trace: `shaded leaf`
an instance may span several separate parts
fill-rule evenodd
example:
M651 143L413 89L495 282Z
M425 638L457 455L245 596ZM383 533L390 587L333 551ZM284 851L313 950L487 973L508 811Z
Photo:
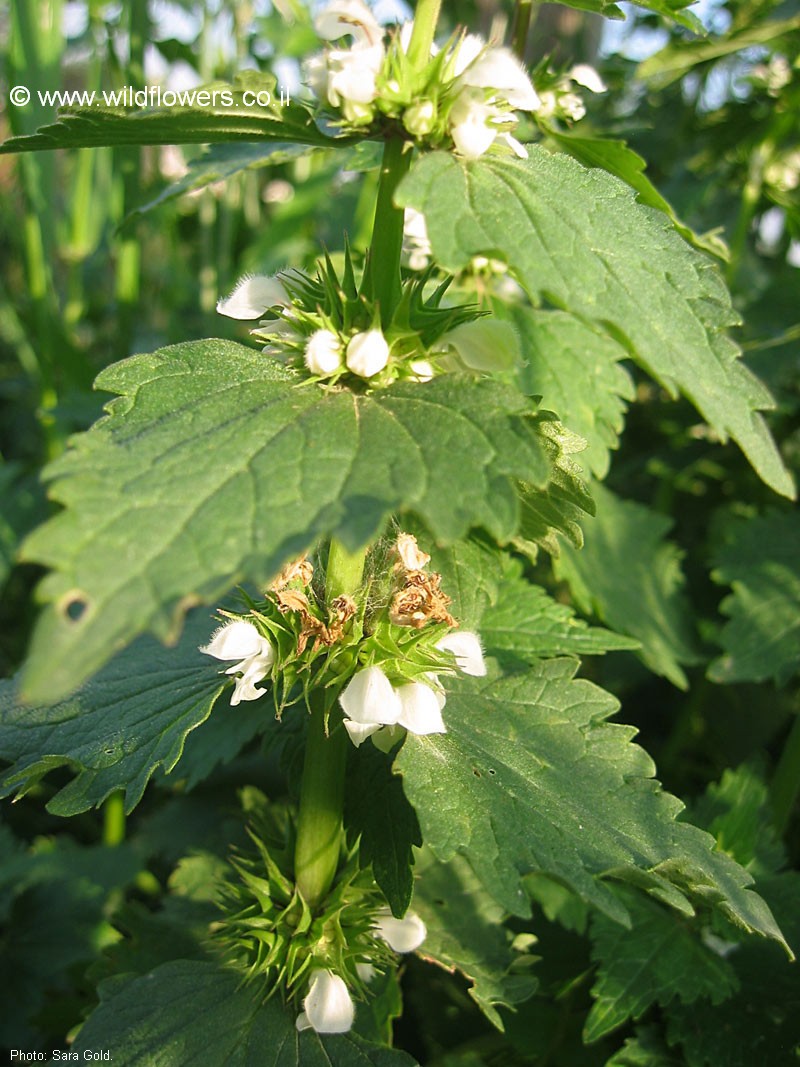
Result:
M264 1002L261 988L241 983L241 975L211 962L179 960L163 965L140 977L111 980L100 986L101 1003L81 1030L72 1048L81 1056L90 1049L124 1049L126 1067L182 1067L190 1063L203 1063L205 1067L413 1067L414 1061L406 1053L372 1045L354 1034L319 1035L312 1031L298 1032L295 1026L296 1013L273 998Z
M470 995L493 1025L503 1031L503 1021L497 1010L499 1006L512 1007L528 999L536 990L538 982L530 970L535 958L512 948L513 934L503 926L504 913L482 887L466 861L457 856L447 864L438 863L427 853L420 857L413 907L426 924L427 936L420 950L422 956L449 970L456 969L470 982Z
M773 678L778 685L785 684L800 668L800 513L773 511L764 516L733 522L724 541L716 551L713 579L719 584L731 585L734 592L723 601L720 609L730 618L718 636L725 653L711 664L708 674L715 682L763 681Z
M158 766L170 771L179 761L187 735L207 719L225 681L218 676L219 663L199 653L197 646L206 642L213 625L206 613L194 614L177 648L166 648L151 638L144 638L116 657L99 674L72 697L46 708L19 703L15 681L0 681L0 756L12 764L3 776L3 796L11 792L26 793L49 771L67 764L77 776L48 802L48 810L60 815L72 815L102 803L113 791L125 790L127 811L132 809L141 798L148 781ZM271 716L271 705L259 713L268 721ZM218 714L225 718L233 709L219 707Z
M652 671L666 677L679 688L686 688L687 680L681 666L699 662L694 648L690 609L682 590L684 583L678 549L665 538L673 522L638 503L621 499L600 485L593 485L592 491L597 503L597 518L587 524L584 549L578 553L566 547L554 564L557 577L568 582L576 603L584 613L596 615L613 628L636 638L642 643L641 658Z

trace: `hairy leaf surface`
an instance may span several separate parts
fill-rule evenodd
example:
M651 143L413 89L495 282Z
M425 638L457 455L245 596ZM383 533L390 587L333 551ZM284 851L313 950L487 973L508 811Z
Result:
M716 904L733 922L781 941L781 935L763 901L748 889L752 877L730 858L714 850L714 839L694 826L675 821L682 804L653 781L654 763L632 740L635 729L603 721L619 707L614 698L591 683L573 678L578 664L572 659L542 661L527 673L494 681L458 680L450 683L445 715L447 735L424 737L408 735L395 763L420 821L424 841L444 863L461 852L491 895L511 913L526 916L531 908L521 880L526 874L539 871L566 885L616 922L629 923L627 909L605 881L610 877L630 882L686 914L692 914L692 899Z
M697 662L698 656L694 648L689 606L682 591L684 582L678 549L665 538L673 522L636 502L623 500L600 485L593 485L592 492L597 504L597 516L586 524L584 549L578 553L566 547L554 564L557 576L567 581L577 605L587 614L593 613L611 626L638 639L642 646L641 657L651 670L666 677L678 687L686 688L687 680L681 666Z
M446 375L423 386L404 382L365 397L304 383L275 360L232 342L204 341L176 346L116 364L100 374L96 387L121 394L104 417L49 469L53 497L67 507L26 541L26 557L56 568L41 584L41 597L52 602L40 619L23 685L26 699L43 702L62 698L140 632L149 630L165 640L175 640L186 606L219 600L237 581L268 582L288 559L308 549L320 537L334 534L353 550L378 534L389 513L410 509L419 514L437 538L452 541L477 524L502 541L514 535L519 520L518 479L544 487L559 456L549 435L554 420L511 388L486 380Z
M796 512L773 512L762 517L736 521L716 555L716 568L711 575L717 583L733 586L733 593L723 601L721 609L730 619L722 630L718 640L726 652L711 664L708 675L716 682L763 681L772 678L779 684L785 684L800 667L800 515Z
M424 213L435 257L447 270L460 270L478 253L506 259L533 299L545 298L556 306L604 327L627 348L633 358L671 393L684 393L723 438L730 436L738 443L760 476L775 490L791 497L794 487L759 411L775 406L769 392L739 360L739 349L722 331L739 321L715 263L686 244L663 213L636 202L636 193L618 178L598 169L587 170L574 160L533 145L527 161L488 157L466 163L442 152L422 156L398 190L399 201Z
M81 1057L86 1050L125 1049L125 1067L175 1067L179 1064L201 1063L206 1067L413 1067L414 1061L406 1053L373 1045L353 1033L320 1036L313 1031L297 1032L295 1014L274 997L264 1003L263 990L257 985L242 985L242 975L210 962L180 960L160 966L148 974L131 979L112 979L100 987L101 1002L81 1031L73 1047Z

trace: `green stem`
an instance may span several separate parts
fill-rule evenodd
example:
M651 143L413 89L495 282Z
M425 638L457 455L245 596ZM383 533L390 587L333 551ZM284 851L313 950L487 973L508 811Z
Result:
M412 145L398 136L386 141L382 162L369 258L369 274L372 290L372 296L380 305L381 323L384 328L388 326L401 294L400 262L403 238L404 210L394 205L394 195L398 185L410 167L412 155Z
M307 737L300 796L295 853L295 878L298 889L310 908L316 908L328 892L337 870L342 840L342 817L347 749L347 738L337 711L330 712L327 731L324 701L321 694L312 694L312 705ZM335 539L331 541L326 578L327 600L346 593L354 593L360 584L366 552L351 553Z
M787 826L795 803L800 792L800 714L795 719L773 777L770 787L774 824L779 834L783 835Z
M532 16L534 8L534 0L517 0L512 35L511 48L515 55L524 62Z
M126 830L126 820L124 806L124 791L118 791L111 794L103 805L103 844L108 847L114 847L124 843Z
M441 5L441 0L419 0L415 10L412 34L407 53L408 58L411 64L415 69L420 70L428 63L438 21Z

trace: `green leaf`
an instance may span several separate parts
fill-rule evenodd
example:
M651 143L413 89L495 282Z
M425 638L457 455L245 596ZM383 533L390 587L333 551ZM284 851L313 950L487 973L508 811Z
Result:
M296 104L282 105L276 92L274 77L255 71L245 71L240 74L233 85L218 83L185 92L192 94L216 93L216 99L207 105L166 107L129 111L120 106L95 105L62 110L57 121L38 130L35 134L11 138L0 145L0 154L54 149L129 145L204 144L215 142L270 141L326 147L353 142L353 137L330 137L317 126L313 114L304 106ZM268 93L273 97L269 105L245 104L245 92Z
M407 509L419 514L437 538L450 542L480 524L501 541L513 536L519 520L518 478L544 487L558 458L549 435L553 417L538 413L516 390L493 381L446 375L426 384L400 383L365 397L304 382L261 352L222 340L187 343L132 358L103 371L96 386L122 395L108 406L109 413L49 468L53 496L67 508L26 540L25 557L57 568L41 583L40 596L51 603L39 621L23 683L25 698L39 703L59 699L94 672L119 648L147 629L166 641L175 639L185 607L200 602L217 602L237 581L268 582L285 562L327 535L335 535L354 550L379 533L388 514Z
M373 874L395 916L402 917L409 906L413 889L414 846L420 846L422 842L415 812L406 799L399 778L391 773L391 759L371 745L366 745L351 757L347 776L345 820L349 830L355 835L360 835L360 860L363 866L372 864Z
M740 992L715 1007L704 1000L689 1005L673 1004L668 1010L667 1036L671 1045L681 1043L688 1067L751 1067L755 1064L779 1067L793 1065L800 1056L800 968L784 959L774 945L751 941L738 946L729 958L739 980ZM800 873L789 872L759 883L759 890L772 909L791 944L800 945Z
M768 391L739 360L739 348L721 331L739 321L716 265L686 244L663 213L636 202L636 193L619 179L598 169L588 170L563 153L552 155L541 146L531 145L527 162L490 156L466 163L439 151L418 159L398 190L397 200L424 213L434 255L446 270L462 270L479 253L505 259L535 301L544 296L550 303L607 330L645 370L674 395L681 392L689 398L724 441L729 435L738 443L759 475L776 491L791 497L795 489L759 411L775 406Z
M705 33L702 22L691 12L686 10L694 0L643 0L632 0L637 6L661 15L696 33ZM561 0L564 6L579 10L597 13L611 19L625 19L625 11L613 0Z
M513 934L503 926L504 913L482 887L467 863L457 856L447 864L437 863L427 851L420 856L413 908L426 924L427 936L420 951L423 956L448 970L457 969L470 983L469 994L493 1025L503 1031L503 1021L497 1010L499 1006L512 1007L528 999L536 990L538 983L530 970L535 958L512 948Z
M593 959L597 965L597 976L592 991L594 1002L583 1029L584 1040L590 1044L616 1029L629 1019L638 1020L653 1004L668 1005L674 998L689 1004L704 996L716 1005L737 990L738 984L730 964L703 943L698 935L680 916L647 898L627 893L625 899L632 921L631 929L626 929L597 914L592 921Z
M529 394L542 396L548 406L558 413L564 424L586 441L587 449L577 454L577 463L601 480L609 472L610 450L618 448L618 436L623 428L627 402L634 399L633 382L620 361L628 358L625 350L604 332L560 311L543 311L525 307L510 308L511 319L519 334L525 365L520 374L521 387Z
M638 640L601 628L588 626L586 622L576 618L571 608L555 601L541 588L523 579L521 563L506 559L497 601L486 610L480 622L480 634L487 651L509 666L535 662L538 658L571 654L594 655L616 650L638 649Z
M575 601L585 614L593 613L613 628L637 638L642 644L641 658L652 671L666 677L679 688L686 688L687 680L681 666L699 662L694 646L690 609L682 590L684 583L678 549L665 538L673 522L636 502L623 500L600 485L593 485L592 491L597 503L597 517L587 525L584 549L578 553L566 547L554 564L557 576L568 582Z
M733 593L722 602L721 609L729 618L718 639L725 652L709 668L709 677L717 682L764 681L771 678L779 685L785 684L800 668L800 513L773 511L764 516L734 522L727 532L724 544L717 550L712 578L718 583L732 585Z
M204 188L210 184L225 180L243 171L285 162L310 152L311 147L289 143L265 143L213 144L198 157L189 161L186 175L169 185L155 197L136 209L135 214L143 214L164 203L186 193Z
M547 135L562 149L587 167L600 168L618 177L636 191L639 202L663 212L685 240L701 251L705 251L727 262L731 254L723 239L715 232L699 235L679 220L671 206L645 175L646 161L623 141L581 136L556 130L546 126ZM681 42L684 48L687 42Z
M655 1026L637 1028L635 1037L627 1039L623 1048L618 1051L606 1062L606 1067L685 1067L684 1059L671 1055Z
M142 977L112 980L100 986L101 1003L83 1027L72 1047L80 1055L96 1049L124 1049L125 1067L183 1067L190 1063L201 1063L206 1067L413 1067L414 1061L406 1053L370 1044L354 1034L319 1035L312 1031L298 1032L295 1026L295 1013L274 998L264 1001L260 987L242 984L241 974L206 961L178 961L162 965Z
M605 881L610 878L632 883L686 914L693 913L692 899L715 905L735 924L783 941L764 902L748 888L753 879L729 857L713 850L714 838L691 825L675 821L682 805L653 782L654 765L642 748L630 743L635 729L603 722L618 709L615 698L587 681L573 679L578 663L570 659L541 661L528 672L495 681L457 680L449 683L445 712L447 735L424 737L408 735L395 761L407 795L416 810L425 842L443 863L459 853L465 856L487 891L511 913L527 917L530 905L521 880L531 872L543 873L564 884L591 905L619 923L629 924L627 909Z
M46 806L55 814L70 816L102 803L113 791L124 789L128 811L138 803L153 772L161 765L169 772L179 761L187 735L207 719L224 683L218 675L219 663L199 653L196 646L207 641L214 624L205 614L193 616L178 647L167 649L151 638L143 638L113 660L98 675L71 698L49 707L33 707L19 702L14 681L0 681L0 756L12 764L3 777L2 795L26 793L49 771L66 764L77 773L75 779L58 792ZM219 707L217 714L227 718L234 709Z

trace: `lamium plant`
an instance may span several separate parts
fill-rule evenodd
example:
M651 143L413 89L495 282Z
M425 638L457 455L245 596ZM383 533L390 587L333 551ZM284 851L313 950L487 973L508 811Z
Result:
M612 107L619 85L584 62L525 62L531 4L518 2L510 41L484 39L431 0L419 0L412 20L385 26L364 0L333 0L310 14L291 6L308 54L296 57L307 89L281 101L272 75L243 70L211 107L65 109L54 123L4 142L0 153L142 145L227 144L228 177L252 163L323 157L363 181L370 236L344 232L301 262L247 273L217 294L220 329L240 339L192 339L107 365L95 379L106 413L54 454L44 472L53 510L21 543L20 559L48 568L37 593L43 606L19 674L0 685L2 791L30 803L46 788L52 817L105 810L107 851L102 936L80 995L58 1041L84 1058L101 1049L125 1067L285 1065L674 1064L795 1063L798 984L769 1006L784 1059L737 1059L722 1039L694 1039L702 1009L722 1035L722 1012L757 981L759 960L791 976L799 887L779 840L797 795L798 733L789 733L772 780L750 765L728 772L690 811L658 783L654 765L600 679L624 693L648 670L682 689L736 681L790 680L799 665L790 641L773 648L764 582L782 580L780 636L799 632L793 447L781 452L764 419L775 403L727 331L739 323L716 254L724 243L690 230L644 176L640 158L623 143L580 132L588 110ZM661 515L605 486L628 404L653 398L690 416L714 463L742 470L753 498L732 508L780 546L786 572L742 566L747 537L735 523L713 578L734 587L721 648L703 681L698 667L712 657L687 624L679 557ZM741 615L770 655L761 677L746 665ZM683 5L641 1L646 9L698 29ZM163 845L171 866L147 865ZM615 15L614 4L572 4ZM53 877L37 867L24 886Z

